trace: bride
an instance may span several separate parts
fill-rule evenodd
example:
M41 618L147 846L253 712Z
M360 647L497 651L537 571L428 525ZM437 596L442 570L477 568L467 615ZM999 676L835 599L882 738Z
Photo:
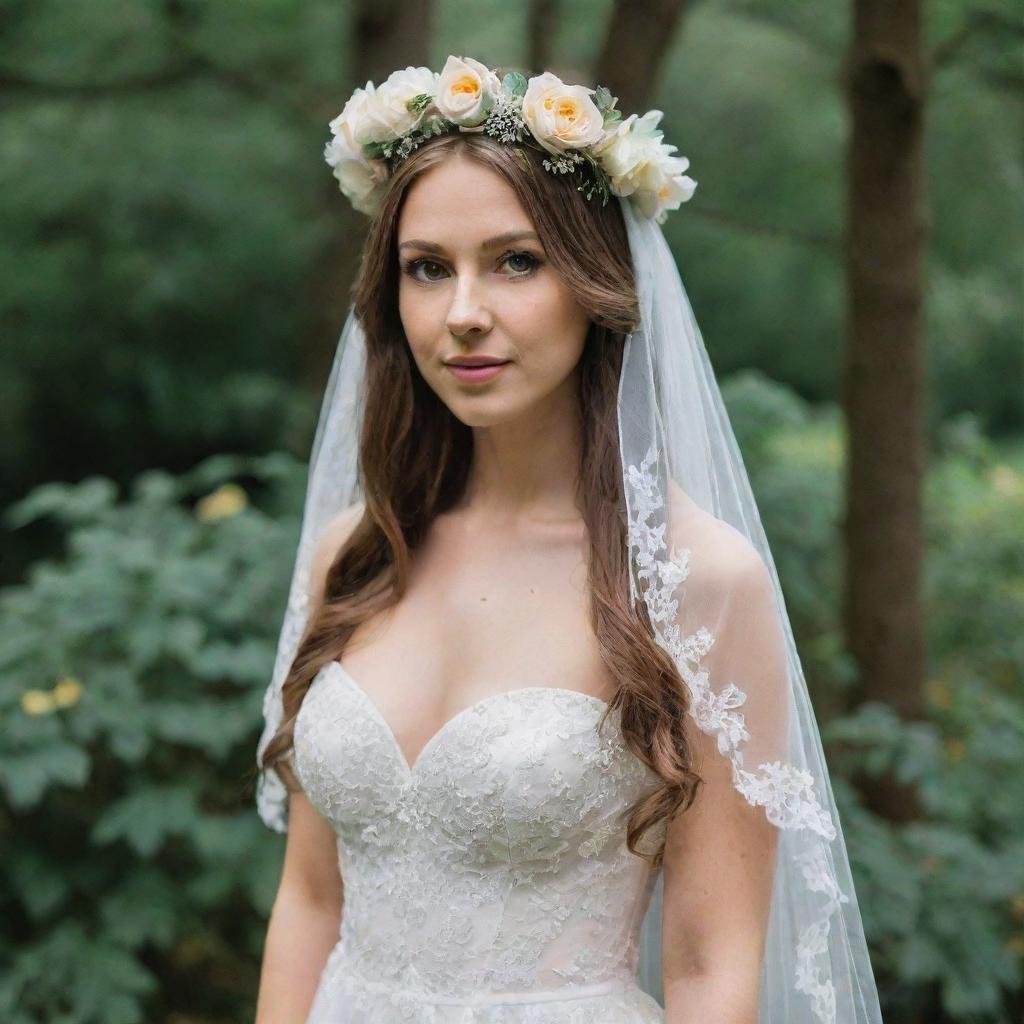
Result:
M608 91L566 85L551 74L501 77L475 60L449 57L441 74L410 67L356 92L333 123L326 154L345 196L373 219L317 431L296 568L258 750L260 815L287 838L284 866L266 936L256 1024L713 1024L879 1024L877 999L824 760L769 552L737 449L660 224L696 187L656 128L660 112L622 120Z

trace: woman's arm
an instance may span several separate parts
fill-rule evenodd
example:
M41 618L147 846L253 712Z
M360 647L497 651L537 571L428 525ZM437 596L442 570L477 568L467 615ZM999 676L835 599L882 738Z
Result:
M266 936L256 1014L256 1024L305 1024L327 957L339 938L343 901L343 887L338 857L335 833L301 793L293 793L290 798L288 835L283 869Z
M299 789L289 794L288 838L282 872L266 935L255 1024L304 1024L329 953L339 939L343 900L343 886L336 834ZM323 600L327 573L334 560L362 517L364 505L359 502L335 516L324 528L310 564L309 597L314 607Z
M664 865L663 940L663 981L667 1024L757 1024L760 974L768 923L779 830L767 820L763 807L754 807L733 787L730 759L719 751L716 736L703 732L688 715L687 730L695 757L695 767L704 780L691 807L671 822L667 832ZM753 548L727 533L718 535L713 543L694 546L691 577L686 580L681 606L685 636L706 625L716 641L700 661L715 694L733 682L747 697L739 709L752 736L741 745L747 769L784 756L789 689L785 644L769 572Z

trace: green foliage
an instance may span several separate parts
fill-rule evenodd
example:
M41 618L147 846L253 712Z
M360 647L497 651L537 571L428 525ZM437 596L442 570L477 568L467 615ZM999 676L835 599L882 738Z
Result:
M1005 694L1020 693L1024 678L1024 515L1024 453L1007 443L999 448L982 435L977 416L965 414L949 422L943 431L943 447L949 456L937 462L927 481L926 520L929 548L939 555L926 563L927 583L932 599L932 649L938 677L949 676L947 686L959 679L985 682Z
M868 704L822 730L828 750L845 752L831 756L835 790L858 883L858 897L872 944L876 972L887 987L896 1020L908 1016L933 985L939 988L943 1008L951 1019L1011 1024L1010 993L1020 994L1024 979L1021 962L1024 951L1024 802L1024 700L995 693L990 685L959 682L955 691L936 687L927 721L904 723L886 706ZM861 809L845 780L856 770L874 776L888 770L918 790L926 820L898 827L883 822Z
M25 584L0 591L0 814L5 854L0 872L6 897L0 938L0 1019L10 1023L112 1024L154 1020L154 1007L236 1020L255 995L258 958L281 850L254 813L251 774L263 691L270 672L297 536L306 469L288 456L215 458L178 479L159 471L141 475L123 502L110 481L95 477L74 486L52 484L38 488L7 512L8 526L23 526L45 516L68 531L64 557L36 565Z
M842 690L855 679L853 662L843 647L839 602L842 586L842 569L837 541L842 501L842 448L838 410L833 406L813 407L787 387L754 370L735 374L722 384L723 397L750 477L784 593L811 695L819 714L827 719L842 703Z

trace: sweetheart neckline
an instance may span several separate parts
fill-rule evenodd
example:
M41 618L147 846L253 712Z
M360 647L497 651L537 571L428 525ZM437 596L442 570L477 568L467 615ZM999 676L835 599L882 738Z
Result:
M532 686L518 687L487 695L461 709L443 723L429 738L411 764L406 757L393 730L378 707L369 694L340 661L334 659L325 664L324 669L334 667L369 709L386 734L408 780L414 779L419 766L429 752L458 721L481 708L501 699L509 699L531 693L546 692L569 695L595 704L606 709L611 705L602 698L572 688L552 686Z

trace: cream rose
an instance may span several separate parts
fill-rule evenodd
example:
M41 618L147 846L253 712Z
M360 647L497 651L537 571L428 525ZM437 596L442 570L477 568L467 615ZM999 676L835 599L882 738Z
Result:
M523 119L538 142L551 153L557 155L566 151L592 146L604 137L603 116L591 97L594 91L580 85L567 85L552 73L546 72L529 79L522 106Z
M340 189L358 211L369 215L374 212L380 195L380 186L386 181L388 174L386 162L382 160L370 160L363 157L360 151L349 143L344 135L338 134L331 138L325 146L324 156L339 184Z
M501 87L500 78L492 71L474 59L449 56L439 77L435 104L440 114L461 127L475 127L481 125L490 113Z

